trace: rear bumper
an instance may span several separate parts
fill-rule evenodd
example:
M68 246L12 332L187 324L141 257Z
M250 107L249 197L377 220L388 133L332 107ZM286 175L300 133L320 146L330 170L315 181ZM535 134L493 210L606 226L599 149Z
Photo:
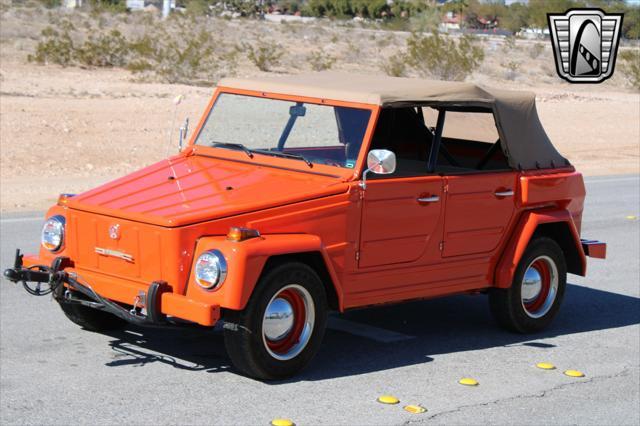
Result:
M87 288L97 296L99 302L104 301L108 306L110 301L128 305L146 306L148 313L151 306L162 317L174 317L204 326L214 326L220 318L220 307L200 302L182 295L172 293L170 287L166 286L162 291L155 290L153 295L150 294L155 283L151 283L147 286L134 282L93 272L67 267L63 271L69 278L64 282L67 288L74 290L74 284ZM24 255L23 260L24 268L42 264L37 256L31 255ZM130 322L142 325L145 323L133 318L123 318ZM150 319L149 324L157 322L158 318L136 315L145 319ZM154 298L146 302L150 295ZM89 296L93 299L97 298Z
M582 239L581 242L583 250L586 256L595 258L606 259L606 254L607 245L605 242L601 242L596 240L588 240Z

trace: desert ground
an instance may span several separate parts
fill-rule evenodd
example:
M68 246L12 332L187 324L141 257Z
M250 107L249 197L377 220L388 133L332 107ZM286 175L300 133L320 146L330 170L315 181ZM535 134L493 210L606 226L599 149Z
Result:
M0 212L42 210L55 201L59 193L77 193L150 164L177 150L177 127L188 116L193 124L199 119L212 93L214 84L193 86L169 83L135 75L123 69L64 67L27 62L27 56L32 53L40 32L52 15L23 14L4 7L0 15ZM526 53L534 41L520 40L508 50L499 39L482 40L486 55L483 65L466 80L487 86L530 90L537 94L538 110L545 128L558 149L585 175L636 174L640 173L640 93L629 87L620 74L599 85L572 85L562 81L555 73L549 41L538 58L532 58ZM378 61L403 46L406 33L344 27L323 23L305 24L291 30L293 25L234 19L212 27L225 42L237 44L267 36L285 46L285 57L272 72L283 74L309 72L309 67L304 63L305 51L321 48L333 54L335 61L334 69L370 74L383 73ZM263 74L241 55L233 75L246 76ZM504 66L505 58L519 61L518 74L508 76ZM353 52L354 40L362 40L357 52ZM184 96L177 108L174 100L179 95Z

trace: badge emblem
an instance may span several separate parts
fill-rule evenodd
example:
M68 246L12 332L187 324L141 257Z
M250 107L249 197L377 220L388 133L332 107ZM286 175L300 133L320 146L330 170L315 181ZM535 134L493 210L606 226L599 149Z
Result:
M573 83L599 83L612 76L620 37L620 31L623 15L616 13L607 14L599 9L572 9L563 14L547 14L548 22L555 58L556 67L559 77Z
M118 240L120 237L120 226L119 224L115 224L111 226L110 226L108 232L109 230L109 237L114 240Z

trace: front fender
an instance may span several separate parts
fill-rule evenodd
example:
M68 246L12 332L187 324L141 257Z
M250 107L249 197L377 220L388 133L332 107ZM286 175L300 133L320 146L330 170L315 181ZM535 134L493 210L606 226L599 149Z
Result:
M572 249L574 245L578 257L578 261L574 273L584 276L586 272L586 259L577 229L571 215L567 210L561 209L556 210L530 211L524 213L515 228L510 241L504 251L500 260L497 265L495 275L494 286L500 288L507 288L511 286L516 268L530 241L539 226L547 224L558 223L565 225L569 230L571 242L563 242Z
M302 234L278 234L276 235L265 235L240 242L229 241L225 236L203 237L198 240L187 286L186 296L195 300L218 305L223 308L235 310L242 310L246 305L258 281L268 259L272 256L311 252L320 252L323 258L339 299L340 306L342 306L342 292L332 265L320 238L316 235ZM194 273L196 260L201 253L211 249L217 249L223 254L227 263L228 272L225 280L219 287L213 290L205 290L196 283Z

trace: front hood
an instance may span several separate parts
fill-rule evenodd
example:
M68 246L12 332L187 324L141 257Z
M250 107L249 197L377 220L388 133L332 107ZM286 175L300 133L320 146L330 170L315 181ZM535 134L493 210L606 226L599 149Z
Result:
M348 188L338 178L292 170L285 170L267 166L200 156L178 156L160 162L124 177L68 199L69 208L169 227L176 227L306 200L345 192Z

